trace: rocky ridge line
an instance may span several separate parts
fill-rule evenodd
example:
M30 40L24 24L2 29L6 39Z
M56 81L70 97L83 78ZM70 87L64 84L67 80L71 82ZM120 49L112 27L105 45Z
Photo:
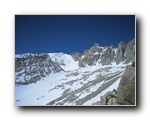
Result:
M92 66L97 64L106 65L112 65L110 64L115 63L117 64L122 63L126 64L129 63L134 60L135 48L135 38L126 44L123 44L125 43L121 41L118 45L118 48L114 48L113 46L106 47L102 47L96 43L88 50L85 50L83 54L76 52L71 54L72 58L76 61L78 61L79 68L80 67L84 67L87 65ZM57 72L64 71L60 66L60 64L52 60L48 54L33 54L28 53L20 55L20 57L16 56L15 61L15 75L16 79L15 84L18 85L20 84L25 85L31 83L35 83L39 80L48 75L52 72L56 73ZM21 80L21 81L18 80L22 79Z
M74 60L79 62L79 67L85 67L87 65L91 66L94 65L98 64L105 65L112 65L112 63L114 63L118 64L122 62L125 64L127 64L133 61L135 57L135 39L133 39L126 44L122 41L118 44L118 48L112 47L114 46L103 47L99 45L96 43L89 49L86 50L85 49L83 54L76 52L72 54L71 54L74 59Z

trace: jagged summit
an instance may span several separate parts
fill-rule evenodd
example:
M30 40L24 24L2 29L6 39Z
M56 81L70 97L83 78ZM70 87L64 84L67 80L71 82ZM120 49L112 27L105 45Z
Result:
M97 43L94 43L94 46L101 46Z

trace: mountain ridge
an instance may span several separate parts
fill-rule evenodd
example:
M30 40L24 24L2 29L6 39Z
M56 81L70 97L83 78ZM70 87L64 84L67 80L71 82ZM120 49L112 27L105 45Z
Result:
M135 39L133 39L126 44L122 41L118 44L118 48L112 47L114 46L103 47L96 43L91 47L83 52L83 54L76 52L73 53L69 55L61 52L59 53L41 53L39 54L27 53L15 55L15 61L16 81L22 78L25 80L21 80L25 82L25 84L35 82L41 78L44 77L52 72L68 71L77 69L81 67L97 65L101 66L108 65L121 64L119 63L127 64L131 63L134 59L135 50L134 45L135 47ZM34 73L35 74L31 77L30 77L32 73ZM20 82L16 82L16 84L20 84ZM23 75L24 73L24 78L22 77ZM27 79L29 78L29 76L31 80Z
M15 100L15 104L20 106L29 105L95 105L110 104L112 100L116 100L119 99L114 97L122 97L116 95L111 98L111 100L107 101L108 99L103 103L100 102L101 98L107 98L107 91L116 91L122 94L123 91L117 90L119 84L125 71L127 67L136 64L132 64L135 59L135 39L133 39L126 44L122 40L118 45L118 49L112 46L108 46L102 47L96 43L88 49L84 50L84 53L75 52L71 54L66 54L61 52L59 53L43 53L37 54L29 53L19 54L15 55L15 89L16 93ZM127 78L129 73L128 74L123 78ZM132 79L133 84L135 79ZM135 72L131 72L132 74Z

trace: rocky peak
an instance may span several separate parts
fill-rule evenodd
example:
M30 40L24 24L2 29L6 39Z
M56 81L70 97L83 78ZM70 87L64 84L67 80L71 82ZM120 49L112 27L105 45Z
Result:
M125 43L121 40L119 44L118 43L118 48L125 45Z
M116 64L123 63L127 64L133 61L134 61L135 45L135 39L134 39L132 40L126 44L122 41L120 41L119 45L118 43L118 48L113 47L112 45L107 47L103 47L99 46L100 45L96 43L89 49L84 50L84 51L83 55L79 57L78 55L79 66L81 67L84 67L86 65L94 65L98 63L99 64L106 65L110 65L115 62Z
M96 43L91 47L91 48L86 50L86 53L92 54L91 55L96 53L97 54L101 52L104 47L100 47L100 45ZM85 52L84 51L84 53L85 53Z
M115 59L115 60L118 65L120 62L124 62L126 64L131 62L134 61L135 55L134 57L135 50L134 45L135 47L135 39L133 39L126 44L122 41L118 44L118 47Z
M94 46L101 46L97 43L95 43Z

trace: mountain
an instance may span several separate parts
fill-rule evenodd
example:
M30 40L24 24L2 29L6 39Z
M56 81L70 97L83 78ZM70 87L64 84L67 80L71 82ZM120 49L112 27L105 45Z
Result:
M103 65L109 65L122 63L127 64L133 61L135 52L135 39L132 40L126 44L122 41L118 44L118 48L112 47L114 46L103 47L99 45L96 42L90 49L83 51L85 52L81 55L82 54L75 52L77 53L72 54L72 55L74 59L74 60L79 62L79 66L81 67L85 67L86 65L90 65L90 66L98 64Z
M28 54L16 55L15 60L15 73L16 79L15 84L20 84L24 85L25 84L33 83L48 75L52 72L56 73L57 72L63 71L63 70L58 63L55 62L51 60L50 56L46 54L34 54L26 53Z
M15 55L15 98L15 104L20 106L29 105L90 105L95 104L99 101L101 96L106 95L104 94L113 89L117 89L123 74L125 71L127 66L130 66L133 61L135 61L135 39L133 39L126 44L122 41L118 44L118 48L111 46L107 46L103 47L96 43L90 48L85 50L81 53L75 52L71 54L59 53L45 53L37 54L27 53Z

